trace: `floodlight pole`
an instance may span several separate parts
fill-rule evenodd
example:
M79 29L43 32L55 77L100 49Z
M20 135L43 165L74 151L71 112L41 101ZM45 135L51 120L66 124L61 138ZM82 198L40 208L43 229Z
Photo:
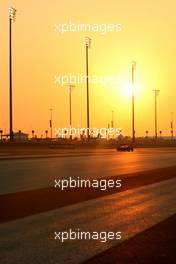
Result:
M9 10L9 95L10 117L10 140L12 143L14 139L13 130L13 103L12 84L12 22L14 22L15 21L16 11L17 10L12 7L10 7Z
M70 84L68 87L69 87L69 118L70 128L72 128L72 90L75 86ZM72 139L72 135L70 135L70 139Z
M114 128L114 110L112 110L112 116L111 123L111 127Z
M53 135L53 118L52 113L53 109L51 107L50 110L50 136L52 140L53 136L52 133Z
M87 138L89 141L90 137L90 132L89 134L90 126L90 122L89 107L89 55L88 51L90 47L91 43L91 39L87 37L86 38L86 78L87 94Z
M175 113L171 112L171 138L173 141L174 131L174 127L173 114Z
M134 60L132 63L132 141L134 145L135 143L135 102L134 95L135 97L134 93L135 95L134 89L135 91L135 81L134 74L135 76L136 63Z
M158 136L158 127L157 112L157 97L159 94L160 90L154 89L156 90L153 90L155 98L155 140L157 140Z

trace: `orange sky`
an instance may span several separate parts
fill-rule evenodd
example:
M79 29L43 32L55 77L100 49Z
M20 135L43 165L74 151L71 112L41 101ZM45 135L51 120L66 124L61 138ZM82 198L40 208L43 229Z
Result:
M86 1L78 0L74 1L42 0L18 0L10 1L0 0L0 127L7 133L9 128L9 108L8 93L9 89L8 74L8 7L12 5L18 10L16 21L13 25L13 65L14 117L14 131L21 130L30 133L33 128L39 135L44 134L44 130L49 128L49 109L53 108L54 127L68 127L69 119L68 97L67 88L54 85L54 76L58 74L85 74L85 50L84 39L88 34L92 39L92 45L90 51L90 74L100 76L117 75L119 79L116 84L102 85L90 85L90 113L91 127L106 127L111 118L111 110L115 111L115 125L122 128L123 134L127 135L131 134L131 101L130 94L125 92L130 83L131 73L131 60L137 61L136 77L136 127L137 135L143 135L147 129L150 135L154 135L154 98L152 89L161 89L158 99L159 117L159 129L165 134L169 133L171 111L176 113L175 96L176 76L175 72L176 66L176 39L175 35L176 21L175 13L176 5L174 0L163 1L159 0L152 1L130 0L116 1L94 0ZM103 35L94 32L86 33L66 33L62 35L54 31L54 24L67 23L71 20L75 23L94 23L98 24L107 23L122 24L122 32L113 32ZM86 85L77 85L72 93L73 105L73 126L86 127Z

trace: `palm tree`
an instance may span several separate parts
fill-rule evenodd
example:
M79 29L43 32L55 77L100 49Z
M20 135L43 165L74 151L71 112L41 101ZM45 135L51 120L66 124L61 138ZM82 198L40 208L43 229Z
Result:
M2 142L2 138L3 130L0 130L1 140Z
M45 130L46 138L47 140L48 131L49 130Z
M160 134L160 139L162 135L162 133L161 129L159 132Z
M34 135L35 131L33 129L32 131L32 138L34 138Z
M146 138L148 138L149 131L147 129L146 132Z
M19 139L21 142L21 135L22 131L20 130L18 131L19 135Z

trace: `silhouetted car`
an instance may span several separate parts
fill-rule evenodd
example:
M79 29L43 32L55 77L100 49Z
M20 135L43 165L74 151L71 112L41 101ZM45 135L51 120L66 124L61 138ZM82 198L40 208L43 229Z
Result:
M117 149L116 147L117 151L126 151L131 152L129 151L133 152L134 149L133 146L127 145L119 145L118 147L117 145Z

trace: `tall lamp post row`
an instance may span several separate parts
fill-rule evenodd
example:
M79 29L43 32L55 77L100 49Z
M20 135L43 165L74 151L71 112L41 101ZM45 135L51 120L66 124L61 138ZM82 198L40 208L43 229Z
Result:
M136 63L134 60L132 63L132 141L134 145L135 143L135 77ZM155 98L155 140L157 140L158 136L158 122L157 105L157 97L159 94L160 90L154 89L156 90L153 90ZM171 121L171 135L173 132L173 121ZM173 120L172 116L171 119L172 120Z
M13 141L13 105L12 100L13 102L12 77L12 22L15 22L16 14L16 9L13 7L11 7L7 10L9 10L9 96L10 116L10 126L9 124L10 130L10 141ZM88 50L90 47L91 43L91 39L88 37L86 37L86 76L87 96L87 136L88 140L90 137L89 133L90 125L89 106L89 55ZM74 87L69 86L69 98L70 122L70 126L72 126L71 106L71 89ZM52 139L52 109L50 109L50 121L51 137Z
M13 102L12 71L12 23L15 22L16 15L16 11L18 11L13 7L11 7L7 10L9 10L9 91L10 123L9 125L10 129L10 141L13 141L13 105L12 100ZM87 36L85 40L86 48L86 77L87 99L87 135L88 141L90 138L89 130L90 128L90 121L89 100L89 51L91 44L91 39ZM135 77L136 63L134 60L132 63L132 137L133 145L135 142ZM152 90L154 91L155 99L155 139L157 140L158 135L157 132L157 97L159 94L159 90ZM70 128L72 125L71 102L71 94L73 86L74 85L69 85L69 105L70 119L69 117L70 123ZM50 109L50 119L51 139L52 137L52 109ZM173 136L173 121L171 121L171 132ZM112 124L113 126L113 122L112 120Z

